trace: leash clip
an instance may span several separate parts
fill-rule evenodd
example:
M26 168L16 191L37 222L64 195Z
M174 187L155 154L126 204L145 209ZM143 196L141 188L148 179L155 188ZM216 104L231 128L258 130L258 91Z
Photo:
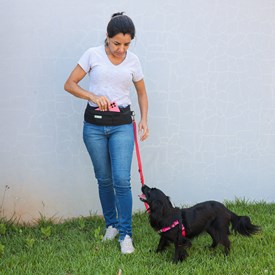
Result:
M135 113L136 112L132 111L132 120L135 121Z

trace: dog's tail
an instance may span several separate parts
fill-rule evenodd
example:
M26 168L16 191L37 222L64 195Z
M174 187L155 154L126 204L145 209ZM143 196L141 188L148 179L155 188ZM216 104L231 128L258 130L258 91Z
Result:
M232 212L231 218L232 228L235 233L237 232L244 236L248 236L248 237L261 231L261 227L256 225L252 224L250 218L247 216L238 216L234 213Z

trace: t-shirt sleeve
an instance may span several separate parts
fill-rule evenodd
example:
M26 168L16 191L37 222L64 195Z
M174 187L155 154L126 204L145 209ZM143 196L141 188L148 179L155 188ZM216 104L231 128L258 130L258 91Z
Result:
M143 79L144 77L143 70L142 72L142 67L138 58L136 56L136 62L135 69L133 75L133 82L137 82Z
M85 72L88 73L91 69L91 49L88 49L88 50L84 52L84 53L79 60L78 63Z

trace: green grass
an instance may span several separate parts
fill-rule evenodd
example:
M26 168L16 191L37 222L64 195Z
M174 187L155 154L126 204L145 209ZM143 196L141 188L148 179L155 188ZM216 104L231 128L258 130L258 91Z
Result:
M20 225L0 218L0 274L118 274L119 269L124 274L275 274L275 253L274 249L275 239L275 204L269 204L264 202L252 203L240 200L225 203L230 209L239 214L249 215L254 223L262 226L262 232L250 238L232 234L230 238L231 242L231 254L225 258L221 246L212 251L205 247L211 243L209 235L202 235L192 241L193 245L188 251L189 256L184 262L177 264L172 263L174 249L172 245L162 254L156 254L155 251L159 238L158 234L149 226L147 213L136 213L133 217L133 225L135 253L130 255L121 255L118 241L102 243L101 239L104 232L104 222L100 217L94 216L70 220L57 224L41 217L40 221L34 226Z

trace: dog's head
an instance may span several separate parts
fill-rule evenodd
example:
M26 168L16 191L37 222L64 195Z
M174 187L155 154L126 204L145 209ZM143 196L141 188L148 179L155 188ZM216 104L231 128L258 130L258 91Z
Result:
M165 195L162 191L156 188L151 188L146 185L143 185L141 189L142 193L143 194L139 196L140 200L148 204L150 208L150 212L155 213L153 212L158 212L162 214L162 215L166 214L164 213L170 209L174 207L173 206L171 202L169 197Z

